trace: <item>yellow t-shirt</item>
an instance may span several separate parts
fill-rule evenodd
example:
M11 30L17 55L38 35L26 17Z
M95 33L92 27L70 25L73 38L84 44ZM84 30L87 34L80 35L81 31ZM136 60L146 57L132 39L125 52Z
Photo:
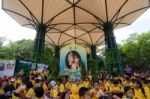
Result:
M142 89L134 89L135 98L138 99L146 99L143 94L141 90Z
M41 83L37 83L33 85L35 86L33 87L42 87Z
M65 91L65 89L64 84L60 84L59 87L59 92L61 93Z
M57 88L53 88L52 90L51 88L50 95L54 98L56 98L58 96L58 92Z
M17 79L15 82L15 84L21 84L22 83L21 79Z
M150 99L150 88L146 86L144 87L146 98L149 99Z
M131 81L129 85L132 86L133 83Z
M80 85L73 84L71 88L71 91L72 93L70 97L72 99L80 99L79 94Z
M110 92L116 91L123 92L123 87L119 85L117 86L112 85L110 88Z
M131 87L132 86L132 82L128 81L124 81L123 84L125 86L130 86Z
M108 82L107 81L105 85L104 83L104 87L106 91L110 91L110 89L112 85Z
M45 99L44 96L40 98L35 97L35 98L32 99Z
M48 90L48 88L44 82L42 86L42 87L44 90L44 92L47 92Z
M31 98L35 96L34 90L35 89L31 88L27 91L26 96L27 97Z
M47 71L46 69L43 73L43 75L48 77L49 73L48 69Z
M70 91L72 84L71 82L67 82L65 86L67 90L68 88Z
M125 96L123 96L122 99L129 99ZM132 99L136 99L133 95Z
M13 94L12 93L12 98L10 99L19 99L21 97L17 97Z
M43 79L45 75L44 72L40 74L40 75Z
M33 74L37 74L37 71L35 70L33 70Z
M4 94L4 92L3 88L0 88L0 95Z
M91 91L90 89L91 99L99 99L99 97L104 95L103 91L100 89L97 91L94 89L92 89Z
M34 80L30 80L33 85L35 84L35 81Z
M88 81L84 81L83 83L83 87L89 88L90 86L90 82Z

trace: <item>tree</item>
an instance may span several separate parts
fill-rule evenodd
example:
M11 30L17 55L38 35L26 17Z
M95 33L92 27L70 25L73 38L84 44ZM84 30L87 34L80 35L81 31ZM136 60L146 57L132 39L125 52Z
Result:
M150 64L149 59L150 61L150 32L146 32L148 33L139 34L135 33L130 35L129 38L128 38L124 41L122 46L119 47L121 48L119 48L121 52L121 54L124 58L125 63L130 64L136 69L139 70L144 70L144 69L146 70L147 69L149 64Z
M0 37L0 46L1 48L3 44L6 39L5 37Z
M28 61L32 61L34 63L36 59L36 53L33 52L33 45L34 41L32 40L25 40L25 39L14 42L10 42L8 45L2 46L3 42L3 40L4 39L0 38L0 48L1 46L0 50L3 50L1 51L0 52L0 59L12 60L13 59L15 60L16 59L16 55L19 55L21 60ZM42 57L41 59L41 63L46 64L48 65L51 73L50 73L52 77L58 77L59 73L59 60L57 61L55 61L53 54L54 54L52 46L45 45L44 51L43 52L40 57Z
M41 59L41 63L47 64L49 67L50 74L50 78L53 79L55 78L56 80L59 76L59 70L60 72L59 67L59 60L56 61L54 57L54 52L52 46L48 45L45 45L44 51L43 52L40 57L43 57ZM33 58L34 61L36 58L36 53L34 53Z
M0 58L4 58L5 57L4 54L5 54L4 51L5 50L3 46L3 44L6 39L5 37L0 37Z
M101 58L103 57L97 56L97 68L100 72L100 70L105 70L106 67L105 66L104 60Z
M2 56L0 58L7 59L15 59L15 55L20 54L21 59L26 60L30 60L33 47L33 41L31 40L19 40L21 41L11 42L7 45L3 46L2 46L1 50L2 54L1 53Z

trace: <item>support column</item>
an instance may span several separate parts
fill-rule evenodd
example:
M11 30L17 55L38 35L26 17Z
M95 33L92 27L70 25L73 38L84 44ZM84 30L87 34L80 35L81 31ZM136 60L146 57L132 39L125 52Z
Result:
M15 57L16 57L15 66L14 72L14 76L16 76L18 74L16 73L20 71L18 69L19 65L20 55L17 54Z
M45 39L46 29L45 25L41 24L38 24L36 28L36 37L34 43L34 50L36 53L36 69L37 67L37 63L40 63L41 61L41 55L44 50L44 45Z
M109 22L107 23L105 23L104 28L105 39L106 51L106 61L108 68L109 73L112 74L114 73L113 69L116 68L117 68L117 69L116 73L120 75L124 74L123 73L122 63L120 54L118 49L117 46L116 40L114 34L113 24Z
M95 60L96 58L96 45L91 45L91 58Z
M91 59L90 58L90 54L87 54L87 60Z
M60 47L59 46L55 46L55 49L54 54L55 60L59 60L60 52Z
M116 40L114 34L114 33L113 29L114 31L112 23L108 23L110 22L106 23L105 23L104 27L105 39L106 49L109 49L117 47Z

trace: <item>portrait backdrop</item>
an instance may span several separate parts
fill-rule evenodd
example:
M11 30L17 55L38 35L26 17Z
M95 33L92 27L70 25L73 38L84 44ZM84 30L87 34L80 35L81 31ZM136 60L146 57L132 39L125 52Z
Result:
M68 45L64 47L60 50L60 75L67 75L78 76L82 73L80 73L81 69L81 64L84 64L87 70L87 59L86 50L85 48L74 44L69 44L71 45Z

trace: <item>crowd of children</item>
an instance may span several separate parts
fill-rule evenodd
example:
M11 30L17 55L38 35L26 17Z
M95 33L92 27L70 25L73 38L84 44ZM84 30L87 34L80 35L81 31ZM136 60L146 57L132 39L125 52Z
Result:
M150 99L150 75L146 75L143 77L134 76L128 77L129 76L119 77L113 77L109 75L104 74L98 75L96 80L92 80L88 77L85 77L81 79L80 77L77 77L73 79L72 78L56 80L49 80L48 77L49 73L48 70L45 70L41 73L38 72L32 69L29 75L30 76L25 76L23 70L19 71L19 75L13 78L8 78L6 77L2 79L0 79L0 99Z

